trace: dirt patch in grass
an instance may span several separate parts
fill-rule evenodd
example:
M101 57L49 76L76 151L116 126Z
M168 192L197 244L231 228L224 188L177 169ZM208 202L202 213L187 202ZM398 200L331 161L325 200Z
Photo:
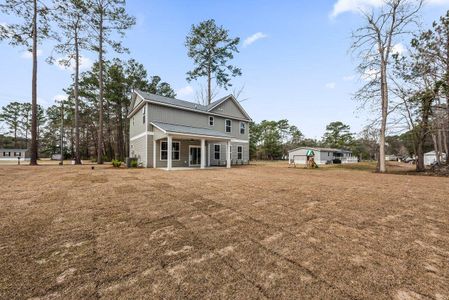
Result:
M337 299L449 299L449 181L445 177L379 175L371 172L370 166L324 168L320 171L288 168L286 163L265 163L229 169L166 172L150 169L115 169L110 166L96 166L93 171L90 166L0 166L1 182L0 191L0 299L130 298L245 298L296 299L302 298Z

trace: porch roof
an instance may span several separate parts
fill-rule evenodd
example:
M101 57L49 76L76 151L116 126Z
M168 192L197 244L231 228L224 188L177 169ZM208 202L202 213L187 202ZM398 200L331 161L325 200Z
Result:
M154 126L161 131L166 134L181 135L192 136L207 137L226 140L230 140L232 137L222 132L210 129L197 127L174 124L159 122L151 122L150 124Z

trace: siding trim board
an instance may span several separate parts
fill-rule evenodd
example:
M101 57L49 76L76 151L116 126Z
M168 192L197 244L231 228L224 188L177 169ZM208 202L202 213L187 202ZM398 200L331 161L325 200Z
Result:
M146 136L144 135L148 135L153 136L154 134L154 132L147 131L147 132L142 133L138 135L134 136L130 138L130 141L133 141L140 138Z

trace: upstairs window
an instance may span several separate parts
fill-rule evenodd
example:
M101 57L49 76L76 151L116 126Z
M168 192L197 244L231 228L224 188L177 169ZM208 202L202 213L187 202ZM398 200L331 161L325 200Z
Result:
M238 160L242 160L243 158L243 148L242 146L238 146L237 149L237 158Z
M241 122L240 125L240 134L243 134L241 135L245 134L246 130L246 124L243 122Z
M209 126L214 126L214 117L213 116L209 116Z
M216 160L220 160L220 154L221 146L219 145L214 145L214 159Z
M228 119L226 119L225 122L225 132L227 133L231 133L232 127L232 121Z
M143 116L142 114L143 118L143 124L145 124L146 119L145 121L146 117L146 106L144 106L143 109Z

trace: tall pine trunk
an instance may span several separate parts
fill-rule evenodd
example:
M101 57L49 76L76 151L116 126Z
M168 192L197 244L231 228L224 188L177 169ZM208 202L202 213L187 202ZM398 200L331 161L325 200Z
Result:
M32 57L33 61L32 66L32 111L31 138L30 161L30 165L37 165L37 154L38 150L37 139L37 17L38 13L37 4L37 0L33 0L33 11L32 47Z
M212 78L211 80L211 63L209 59L208 72L208 105L210 105L212 101L212 97L211 82Z
M80 151L80 131L79 126L80 126L79 122L80 118L79 117L79 56L78 33L78 24L76 24L75 29L74 35L75 51L75 81L74 86L75 108L75 153L74 157L75 165L81 164ZM76 21L79 22L79 19Z
M99 47L98 52L99 50L99 124L98 139L97 146L98 144L97 157L97 164L103 164L103 151L104 147L103 138L103 98L104 94L103 77L103 8L101 8L99 27Z

